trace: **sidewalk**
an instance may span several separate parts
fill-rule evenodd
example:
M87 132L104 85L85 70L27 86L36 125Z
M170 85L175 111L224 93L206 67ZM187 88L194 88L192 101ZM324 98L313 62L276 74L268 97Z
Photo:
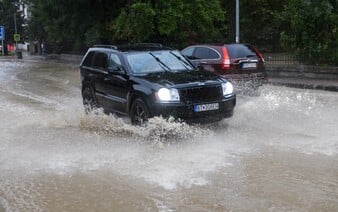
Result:
M275 78L268 78L268 83L274 85L281 85L289 87L301 88L306 89L316 89L321 90L334 91L338 92L338 80L315 79L304 78L284 77L277 78L273 77Z
M36 54L32 54L26 51L22 51L22 59L18 59L16 55L6 56L0 56L0 61L3 60L7 60L26 61L30 62L29 61L33 62L36 61L36 62L43 61L49 62L66 63L78 64L79 65L81 61L83 56L81 55L59 54L61 55L55 54L49 54L46 56L45 57L41 55Z
M275 73L267 71L268 75L268 83L274 85L280 85L290 87L300 88L307 89L316 89L321 90L334 91L338 92L338 78L336 77L331 78L331 73L327 73L327 79L323 79L323 72L317 74L312 72L310 76L297 76L297 73L295 71L291 72L286 71L281 74L277 75ZM0 60L7 60L30 61L43 61L47 62L68 63L79 65L81 61L83 55L75 55L63 54L59 55L53 54L44 57L40 55L32 55L26 51L22 51L22 59L17 59L16 55L12 56L0 56ZM338 72L333 74L338 75Z
M32 55L28 52L26 51L22 51L22 58L20 59L17 58L17 55L12 55L2 56L1 54L0 59L1 60L9 60L26 61L39 61L45 59L47 58L45 58L41 55L35 54L37 55Z

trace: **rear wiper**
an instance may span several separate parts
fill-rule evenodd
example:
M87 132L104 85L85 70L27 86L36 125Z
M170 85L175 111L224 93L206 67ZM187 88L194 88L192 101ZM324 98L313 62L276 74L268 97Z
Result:
M258 55L252 54L251 55L247 55L246 58L255 57Z
M163 69L163 70L167 71L171 71L171 69L157 57L151 52L148 53L160 64Z
M174 56L184 64L186 69L188 70L190 69L186 66L188 66L193 69L195 68L193 67L189 64L189 63L182 59L182 58L171 51L168 52Z

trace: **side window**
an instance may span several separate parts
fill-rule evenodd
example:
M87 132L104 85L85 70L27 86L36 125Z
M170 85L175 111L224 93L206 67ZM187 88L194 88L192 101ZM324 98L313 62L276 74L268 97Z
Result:
M108 67L108 58L106 53L102 52L96 52L93 57L93 61L92 65L94 68L98 68L105 69Z
M182 54L190 59L194 59L193 54L195 48L193 47L189 47L187 48L182 50Z
M108 67L108 68L113 70L117 70L117 68L122 66L121 60L120 59L117 54L112 53L109 58Z
M206 59L219 59L220 57L220 55L215 51L216 50L210 49L209 50L208 58Z
M84 60L82 65L85 66L90 66L92 62L92 60L94 53L92 50L91 52L89 52L86 56L85 60Z
M195 52L194 57L197 59L207 59L209 54L209 48L201 47L197 47Z

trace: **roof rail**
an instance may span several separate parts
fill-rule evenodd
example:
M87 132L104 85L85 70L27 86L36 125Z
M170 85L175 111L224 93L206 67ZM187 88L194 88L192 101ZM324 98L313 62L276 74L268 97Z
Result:
M117 45L118 49L124 52L129 51L149 51L156 50L169 49L168 47L164 47L162 44L158 43L127 43L129 44Z
M100 48L107 48L116 49L117 51L118 47L114 45L93 45L93 47Z
M158 43L127 43L129 44L115 45L100 45L102 44L97 45L93 45L94 48L105 48L112 49L120 51L141 50L155 50L166 49L170 49L172 48L164 47L162 44Z
M136 46L151 47L156 47L160 48L164 46L160 43L133 43L129 45L134 46L132 45Z

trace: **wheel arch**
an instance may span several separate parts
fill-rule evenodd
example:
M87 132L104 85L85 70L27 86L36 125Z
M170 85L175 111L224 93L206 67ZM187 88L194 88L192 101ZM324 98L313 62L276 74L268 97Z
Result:
M82 84L81 93L83 99L83 93L86 88L89 88L91 90L93 97L97 104L98 102L98 100L96 96L95 87L92 83L86 82L88 83L84 83Z
M146 94L140 91L133 91L135 92L131 92L128 97L127 108L128 114L130 117L131 109L133 103L136 99L140 99L144 102L146 107L147 107L150 114L152 117L152 114L150 108L150 102L149 98L151 98L151 94Z
M92 82L88 80L84 80L82 83L81 91L82 93L84 89L88 87L91 89L94 94L95 94L95 86L93 82L92 84Z

